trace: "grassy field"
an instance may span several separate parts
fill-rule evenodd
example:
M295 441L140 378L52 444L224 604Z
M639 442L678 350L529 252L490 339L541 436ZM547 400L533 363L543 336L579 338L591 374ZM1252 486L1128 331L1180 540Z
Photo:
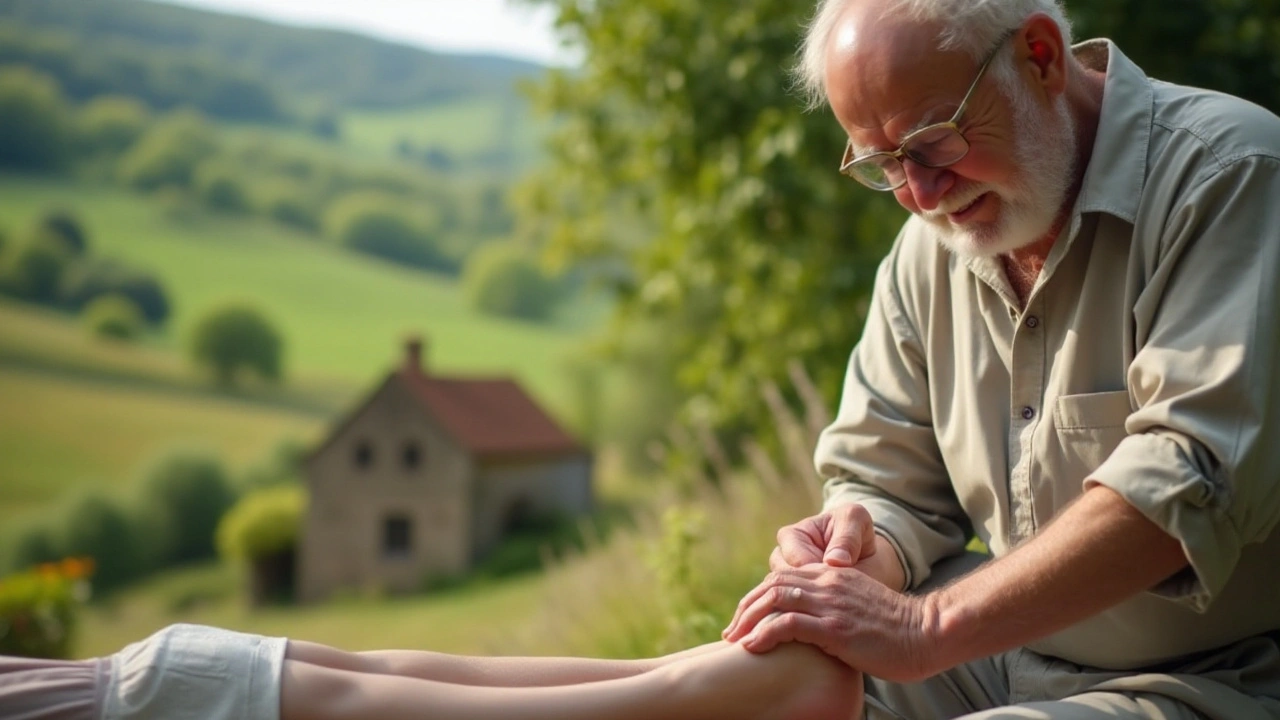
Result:
M75 655L89 657L110 653L173 622L192 622L275 636L286 636L320 642L351 650L390 648L432 649L445 652L491 654L513 652L509 636L517 634L536 617L545 585L543 575L526 575L499 583L476 586L419 597L353 599L309 607L285 607L252 611L241 604L234 590L239 585L232 569L212 564L167 573L99 605L92 606L84 615Z
M364 387L399 359L401 341L407 333L422 333L428 338L430 367L445 372L512 375L523 382L554 410L564 410L565 379L562 362L576 349L582 330L578 322L547 326L497 320L469 310L456 281L344 252L264 221L202 215L174 217L161 202L122 190L0 175L0 226L17 230L51 207L71 208L92 232L93 253L120 258L156 272L168 287L175 308L168 332L156 343L165 350L179 350L195 317L229 299L256 302L283 330L287 345L286 370L291 375L327 377ZM11 335L6 326L0 335Z
M520 167L530 167L539 157L539 145L547 125L544 119L536 117L525 102L513 102L508 96L498 97L473 97L450 103L414 109L387 111L354 111L346 113L342 120L343 143L357 149L387 155L393 154L398 144L405 140L417 149L432 147L445 148L457 161L468 162L487 153L508 151Z
M169 449L186 446L214 451L235 470L259 459L283 439L314 440L327 423L323 417L232 398L176 392L170 389L139 387L41 371L0 367L0 445L0 527L54 504L60 496L81 486L92 485L120 492L132 481L141 465Z

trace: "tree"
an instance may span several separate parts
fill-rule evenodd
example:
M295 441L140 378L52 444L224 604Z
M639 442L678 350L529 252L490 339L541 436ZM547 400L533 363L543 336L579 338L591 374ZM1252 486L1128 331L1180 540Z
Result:
M191 335L190 354L196 364L211 370L220 385L231 386L242 371L250 370L267 381L279 381L282 371L283 339L273 324L255 307L237 303L217 308L207 313L197 322Z
M202 163L195 172L193 184L197 195L207 207L220 212L235 214L243 213L248 210L248 201L241 181L236 172L222 162L212 160Z
M141 337L145 329L145 321L136 304L127 297L116 294L106 294L98 297L86 306L83 314L85 325L93 336L112 340L131 341Z
M89 246L88 235L81 221L69 211L63 210L57 210L45 214L39 224L37 232L44 233L56 238L61 241L70 253L77 256L82 256L88 253Z
M73 261L62 275L58 292L60 303L78 312L100 295L116 294L126 297L136 305L148 323L154 326L163 324L167 320L171 309L166 291L158 279L148 273L110 258L89 257Z
M210 558L215 555L214 536L219 521L237 499L222 463L212 455L187 451L175 451L162 457L143 473L139 486L139 502L142 515L156 530L157 536L148 540L156 548L156 560L163 566Z
M196 168L203 161L217 152L219 145L215 131L200 114L192 111L176 111L160 119L141 137L120 160L119 171L122 180L135 188L148 191L170 186L186 188L191 185Z
M344 247L402 264L418 267L451 270L452 265L437 248L435 239L422 222L413 216L406 207L407 203L385 193L371 192L355 192L340 199L326 216L325 225L329 233Z
M46 171L60 169L66 159L65 150L69 140L68 109L57 81L50 76L22 67L0 68L0 167L29 171Z
M60 518L58 547L64 555L94 558L94 585L102 591L117 588L141 576L147 569L148 562L139 545L144 539L137 535L133 518L119 504L97 491L90 490L76 495L67 504Z
M63 275L71 260L69 252L60 240L41 233L34 233L5 255L6 262L2 272L5 290L15 296L28 301L45 304L53 304L58 298L58 289Z
M521 188L519 228L525 236L548 245L553 259L605 268L620 297L613 334L616 346L638 322L658 322L677 362L674 375L685 392L684 416L696 415L728 436L770 425L758 386L770 381L787 388L787 364L800 358L825 397L834 404L850 351L861 331L876 267L906 216L889 196L864 193L834 171L846 138L826 112L805 113L787 78L814 3L787 0L681 3L662 0L535 0L555 10L559 32L585 54L580 69L552 71L534 92L538 106L557 118L549 145L550 163ZM1280 105L1280 0L1067 0L1082 35L1108 34L1152 74L1240 93L1272 109Z
M80 150L88 155L101 155L116 156L128 150L146 131L151 119L150 112L145 105L133 98L117 96L104 96L89 101L80 112L77 124Z
M545 275L525 250L510 244L489 244L476 251L467 263L464 284L471 305L482 312L526 320L539 321L548 318L558 299L558 287L554 280Z
M549 145L550 163L519 190L520 232L533 241L548 243L551 257L563 263L588 263L615 286L619 299L612 344L623 352L628 331L639 323L656 323L676 364L673 375L683 389L683 411L725 432L751 431L773 425L758 388L769 380L784 386L789 361L803 358L826 397L836 398L850 349L859 335L875 270L904 217L891 198L860 192L834 170L845 142L838 125L823 113L805 113L786 76L813 4L789 1L679 3L660 0L544 0L557 12L557 26L586 54L581 69L553 71L535 92L538 105L558 118Z

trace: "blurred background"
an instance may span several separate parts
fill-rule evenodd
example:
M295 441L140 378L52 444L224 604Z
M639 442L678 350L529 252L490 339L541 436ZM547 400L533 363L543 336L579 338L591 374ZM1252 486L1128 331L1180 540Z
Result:
M873 273L905 216L890 199L859 191L834 172L844 141L824 111L805 113L787 78L811 4L792 0L365 0L0 0L0 652L76 658L111 652L171 622L190 621L330 643L346 648L415 647L457 652L649 655L716 638L738 598L764 574L775 529L816 509L819 495L808 460L814 435L833 409L848 352L859 335ZM1110 36L1152 76L1238 94L1275 111L1280 104L1280 0L1068 0L1077 38ZM346 546L368 553L369 562L331 560Z

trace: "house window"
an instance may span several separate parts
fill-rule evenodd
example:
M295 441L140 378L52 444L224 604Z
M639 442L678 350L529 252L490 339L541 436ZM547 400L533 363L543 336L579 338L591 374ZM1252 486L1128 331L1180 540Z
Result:
M362 441L355 447L354 461L356 466L362 469L366 469L372 466L374 457L372 444L367 441Z
M409 441L404 444L402 451L402 460L404 468L408 470L412 470L416 469L420 466L422 459L422 453L419 444L415 441Z
M412 545L412 523L409 518L402 516L390 516L384 519L382 548L384 557L402 557L407 556L411 553Z

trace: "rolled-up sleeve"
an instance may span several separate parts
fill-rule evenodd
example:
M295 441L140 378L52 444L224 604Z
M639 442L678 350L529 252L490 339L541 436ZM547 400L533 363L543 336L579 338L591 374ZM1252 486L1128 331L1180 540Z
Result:
M1103 485L1114 490L1182 544L1190 568L1154 590L1203 613L1228 581L1246 544L1264 541L1280 519L1280 278L1280 160L1262 155L1236 159L1188 191L1172 212L1134 310L1134 358L1128 370L1128 388L1137 408L1126 421L1127 436L1086 481L1086 486Z
M905 315L894 277L901 242L880 266L863 336L851 354L837 417L819 438L815 456L818 472L824 480L825 509L858 502L870 512L878 533L886 538L896 551L905 572L907 589L917 586L928 578L932 564L963 549L967 525L942 461L931 419L926 365L920 339Z

